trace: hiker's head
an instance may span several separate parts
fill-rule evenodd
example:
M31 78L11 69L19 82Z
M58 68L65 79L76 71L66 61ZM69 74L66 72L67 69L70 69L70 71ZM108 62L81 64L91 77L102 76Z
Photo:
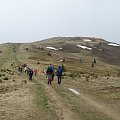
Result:
M60 64L58 67L61 68Z
M52 66L51 62L49 65L50 66Z

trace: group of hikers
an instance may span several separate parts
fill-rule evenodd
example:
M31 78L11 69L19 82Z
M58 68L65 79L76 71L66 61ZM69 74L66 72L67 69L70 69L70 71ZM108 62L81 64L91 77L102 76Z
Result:
M54 79L55 73L58 79L58 84L61 84L62 74L63 70L62 72L62 66L59 65L57 69L55 71L55 68L51 65L53 64L49 64L49 65L44 72L46 76L47 80L47 83L50 84L51 84L51 83ZM29 77L29 81L32 81L33 74L34 75L36 76L38 73L38 69L34 69L34 70L26 66L24 68L24 72L26 72Z
M45 72L46 73L46 77L48 81L48 85L49 83L50 85L52 80L53 82L55 73L58 78L58 84L61 84L62 74L62 67L60 66L59 65L56 71L55 70L54 68L51 63L47 68Z

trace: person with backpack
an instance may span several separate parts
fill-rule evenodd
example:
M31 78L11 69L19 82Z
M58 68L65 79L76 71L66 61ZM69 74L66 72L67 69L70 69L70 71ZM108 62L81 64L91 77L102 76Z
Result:
M61 84L62 74L62 67L60 66L58 66L56 73L56 74L58 78L58 84Z
M53 66L51 64L47 67L46 72L46 77L48 81L48 85L49 83L50 85L53 78L53 73L54 75L53 71L54 72Z
M32 69L28 68L28 72L27 70L29 77L29 81L32 81L33 71Z
M34 75L36 76L38 73L38 69L34 69Z

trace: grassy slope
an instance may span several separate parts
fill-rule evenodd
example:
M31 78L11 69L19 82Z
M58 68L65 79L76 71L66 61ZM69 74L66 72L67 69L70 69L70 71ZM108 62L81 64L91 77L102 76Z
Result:
M119 73L116 66L111 65L101 62L98 57L97 59L97 64L92 69L91 65L92 57L85 53L79 53L81 54L73 53L60 52L56 51L57 52L50 51L50 52L52 56L48 56L49 51L43 50L38 49L39 45L38 44L31 47L31 44L22 44L17 50L17 56L16 58L16 53L10 55L11 52L12 52L16 51L16 46L12 45L5 54L4 60L0 62L1 66L5 60L9 61L6 63L16 62L17 65L24 64L22 63L27 63L29 67L35 68L39 68L41 73L49 63L52 63L55 67L56 68L62 62L59 62L60 58L64 56L67 59L64 65L67 71L62 74L64 74L64 78L61 86L59 86L58 87L56 79L53 83L52 87L63 99L63 101L78 117L79 118L83 120L109 120L113 118L109 115L107 115L104 111L100 110L83 99L75 95L68 91L68 88L73 88L77 90L81 93L91 98L90 100L96 101L101 104L103 105L105 104L111 110L112 106L115 109L116 113L119 113L119 109L120 103L119 101L120 97L119 88L116 88L120 86L120 81L118 77ZM40 110L43 110L41 112L44 116L47 112L48 114L49 115L44 117L47 120L49 116L51 119L57 119L55 114L49 107L49 101L47 97L44 92L44 87L40 83L38 84L36 80L35 82L36 84L34 89L36 94L34 95L36 96L35 103L39 106ZM80 63L79 58L82 58L82 63ZM39 61L41 62L38 66L37 62ZM3 67L7 66L4 63ZM27 51L24 49L28 48L28 50ZM48 112L49 109L51 112ZM10 53L8 51L11 51ZM45 45L40 45L43 46Z
M120 103L115 101L120 98L119 93L111 93L105 94L100 90L108 86L119 86L119 78L116 77L114 83L113 82L114 77L118 75L118 71L115 68L117 67L110 65L106 64L102 62L97 59L97 63L94 68L91 68L91 57L87 56L83 56L85 60L86 61L81 64L78 59L74 61L66 61L65 65L67 72L64 74L65 76L63 80L64 82L60 89L56 84L56 82L53 86L54 89L61 95L68 106L76 113L77 113L79 117L86 120L89 119L97 119L99 120L106 119L104 120L111 119L98 110L97 110L92 106L91 106L83 101L81 100L80 102L80 98L74 95L71 95L71 93L68 94L68 90L67 89L68 87L72 87L78 90L79 91L83 91L83 93L90 95L92 95L95 100L100 101L100 103L103 103L110 106L111 109L113 107L112 104L115 105L119 105ZM59 57L65 56L69 58L74 54L70 54L59 52L51 52L52 56L49 56L47 55L48 51L37 50L35 49L30 48L26 53L27 56L29 53L29 60L32 63L26 62L30 65L34 67L39 67L36 65L37 61L40 61L40 68L41 70L47 66L49 60L55 66L57 67L57 65L62 64L57 60L61 58ZM116 108L116 111L120 110L118 109L120 108ZM111 97L108 97L112 95L113 94L115 94ZM117 95L117 99L116 98Z
M12 70L13 75L9 74L11 73L4 72L5 75L5 76L0 78L2 80L1 89L0 87L1 93L1 99L2 97L2 93L4 93L11 92L8 94L12 94L12 92L15 92L16 95L17 91L16 90L22 89L22 87L25 91L28 89L30 89L31 92L29 96L34 96L35 98L32 102L33 106L37 106L35 107L30 108L30 111L28 109L28 112L33 112L32 113L31 115L27 117L27 116L21 116L21 118L29 119L33 119L31 118L38 120L36 119L47 120L56 120L57 118L55 113L50 109L48 105L46 96L44 95L44 91L43 87L39 84L36 83L35 86L33 83L32 87L30 83L29 82L26 86L28 87L24 88L23 87L26 85L23 86L23 82L21 87L20 81L22 82L22 80L27 79L29 78L24 74L20 74L20 77L19 74L17 72L17 68L14 67L17 66L21 65L26 61L29 59L27 57L26 59L23 53L21 54L16 50L20 47L19 46L18 44L10 44L5 47L4 52L2 52L1 56L3 59L2 58L0 62L1 64L0 68L1 70L3 69L7 70L8 68L11 72ZM9 111L6 111L5 119L7 120L7 118L9 113L7 113ZM4 77L7 77L8 79L8 81L3 81ZM17 101L13 101L10 98L11 103L14 102L16 103L16 105L18 104ZM9 101L5 102L9 105L10 104ZM17 96L14 95L15 99L17 100ZM10 118L14 118L15 117L11 115ZM11 67L11 64L14 63L13 67ZM9 96L5 98L8 99L9 99ZM25 98L21 98L20 102L23 99ZM22 108L22 110L26 109L27 108ZM14 112L14 107L12 108ZM1 73L2 75L3 73L3 72ZM17 110L15 112L16 114ZM1 111L0 114L2 114ZM17 118L17 117L15 118L16 120ZM26 96L27 98L27 93ZM29 97L28 100L29 102ZM22 102L21 105L22 107ZM20 56L20 60L19 58ZM26 100L25 102L27 102ZM30 104L29 106L31 106ZM26 107L25 105L24 107ZM25 114L27 115L27 113ZM4 104L3 105L4 107ZM2 119L2 116L1 117Z

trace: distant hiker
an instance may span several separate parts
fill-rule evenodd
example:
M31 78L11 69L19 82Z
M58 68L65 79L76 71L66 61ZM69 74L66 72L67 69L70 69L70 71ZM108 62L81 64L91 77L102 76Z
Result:
M26 74L27 70L27 67L24 67L24 71Z
M34 69L34 75L36 76L38 73L38 69Z
M46 72L46 77L48 81L48 85L49 83L50 85L53 78L53 74L54 70L52 65L51 64L47 67Z
M92 62L91 67L94 67L94 62Z
M62 67L60 65L57 69L56 74L58 78L58 84L61 84L62 74Z
M20 65L18 68L18 72L20 72Z
M25 66L24 71L27 72L28 77L29 75L29 79L31 82L33 74L33 70L31 68L27 67L26 68Z
M33 70L29 68L28 70L29 80L32 81L33 71Z

